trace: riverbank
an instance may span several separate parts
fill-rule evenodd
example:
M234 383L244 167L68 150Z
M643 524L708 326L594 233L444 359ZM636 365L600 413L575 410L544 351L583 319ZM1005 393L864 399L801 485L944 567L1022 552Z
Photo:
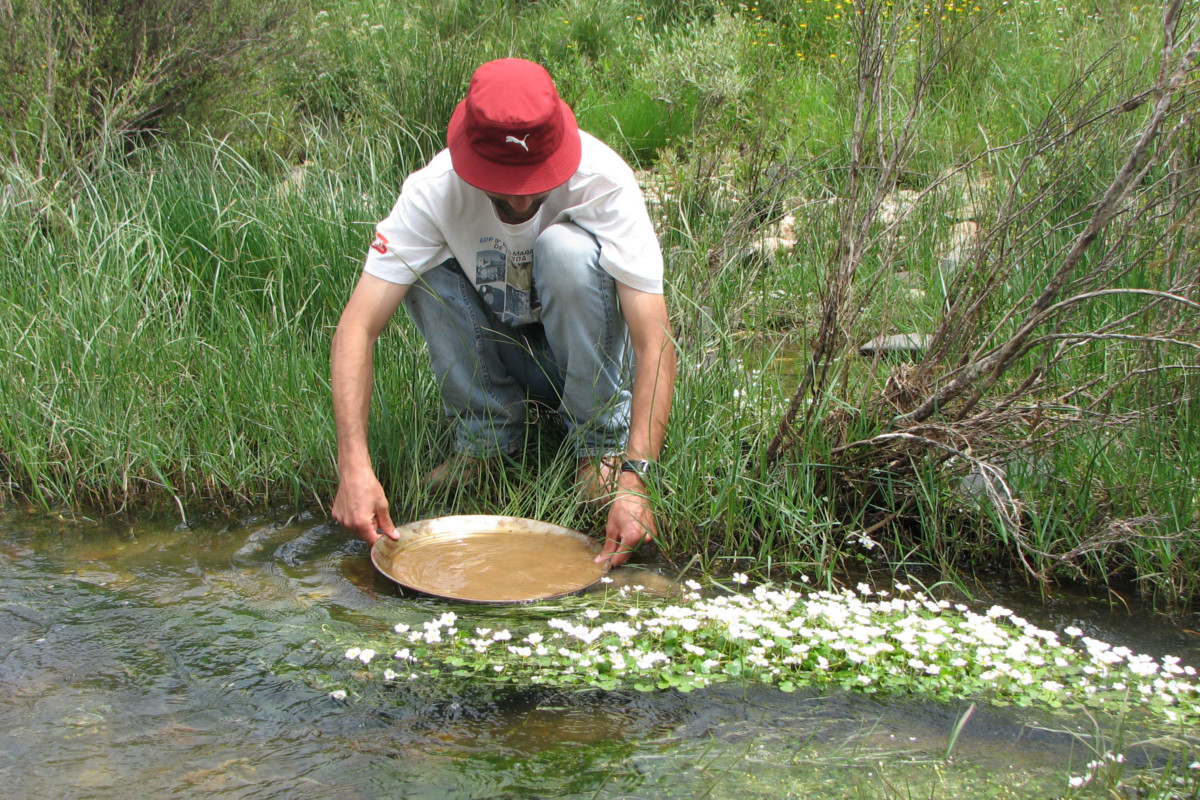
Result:
M401 13L354 1L309 16L304 52L328 69L269 78L280 115L242 115L224 131L183 131L71 155L71 138L50 126L5 132L22 144L4 169L0 345L10 358L0 378L0 478L5 500L113 511L152 505L191 520L206 509L288 504L325 513L335 482L328 382L328 341L377 222L389 209L402 178L437 149L443 122L473 65L523 40L527 55L546 62L583 122L638 165L669 262L668 297L682 355L676 408L654 493L663 545L675 554L700 554L702 569L830 574L859 561L896 572L929 567L947 576L996 567L1033 582L1133 580L1162 607L1185 608L1200 593L1200 433L1197 260L1194 65L1181 59L1195 32L1195 3L1183 3L1173 39L1164 35L1161 10L1117 4L1103 13L1031 2L927 11L923 4L679 4L540 3L489 8L489 26L436 3ZM544 434L470 496L434 497L417 480L450 446L420 342L402 320L383 336L371 430L373 455L399 519L465 511L533 517L588 530L595 522L569 493L573 459ZM861 356L860 346L883 334L919 335L920 347ZM37 159L58 152L60 170Z

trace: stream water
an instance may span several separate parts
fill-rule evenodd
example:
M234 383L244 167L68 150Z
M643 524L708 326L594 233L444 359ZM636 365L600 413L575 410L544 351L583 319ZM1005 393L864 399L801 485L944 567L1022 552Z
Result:
M770 688L728 685L687 694L516 689L421 681L359 690L342 702L329 695L332 686L351 685L352 664L330 643L359 631L382 632L404 619L415 623L453 607L442 601L405 596L373 571L366 549L335 526L314 518L264 519L180 528L163 523L113 527L76 518L9 513L0 520L0 795L9 798L516 798L1045 797L1062 795L1070 772L1091 757L1080 737L1087 725L1044 724L1023 710L979 708L947 754L952 731L965 705L875 700L851 693L786 694ZM1154 655L1171 653L1200 664L1200 629L1194 617L1180 626L1146 611L1066 595L1047 602L1015 592L996 597L1044 627L1080 626L1091 635ZM488 612L517 618L528 611L518 606Z

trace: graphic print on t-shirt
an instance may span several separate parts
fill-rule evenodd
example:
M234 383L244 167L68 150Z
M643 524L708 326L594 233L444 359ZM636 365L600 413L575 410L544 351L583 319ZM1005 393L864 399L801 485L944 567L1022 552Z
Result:
M540 317L540 306L532 282L532 249L509 252L505 242L494 237L482 237L476 256L476 287L483 301L502 322L508 325L517 326L536 322Z

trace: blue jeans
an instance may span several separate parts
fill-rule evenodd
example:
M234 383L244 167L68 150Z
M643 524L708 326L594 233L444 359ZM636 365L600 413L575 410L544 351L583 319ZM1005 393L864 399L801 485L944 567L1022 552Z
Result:
M532 279L542 307L541 323L511 327L501 322L485 304L454 258L426 272L407 294L404 304L427 344L447 415L457 419L456 446L459 452L480 457L516 452L524 443L527 404L530 400L556 407L581 458L622 453L628 436L631 395L627 386L629 355L627 332L617 298L615 281L599 264L599 244L592 235L570 222L549 226L534 243Z

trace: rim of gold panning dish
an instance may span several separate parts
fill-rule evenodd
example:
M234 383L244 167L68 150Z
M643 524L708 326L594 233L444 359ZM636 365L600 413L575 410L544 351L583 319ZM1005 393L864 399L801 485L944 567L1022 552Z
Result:
M398 541L381 535L371 548L371 560L379 573L406 588L436 597L470 603L509 604L551 599L578 592L595 584L607 571L607 565L593 562L600 549L598 543L578 531L537 520L503 516L461 515L421 520L397 527Z

